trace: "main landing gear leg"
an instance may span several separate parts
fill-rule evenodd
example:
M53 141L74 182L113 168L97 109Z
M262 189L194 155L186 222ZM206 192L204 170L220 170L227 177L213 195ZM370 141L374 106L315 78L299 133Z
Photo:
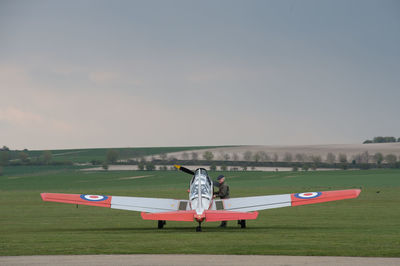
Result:
M196 228L196 232L201 232L202 230L201 226L201 222L199 222L199 226L197 227Z
M166 223L166 221L164 220L158 220L158 229L162 229L163 227Z
M238 220L238 224L242 227L240 228L246 228L246 220Z

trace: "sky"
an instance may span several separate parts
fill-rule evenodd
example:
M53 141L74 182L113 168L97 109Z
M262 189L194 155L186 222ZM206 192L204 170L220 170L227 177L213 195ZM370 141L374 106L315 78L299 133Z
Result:
M360 143L364 140L379 135L400 137L400 1L379 0L273 1L185 1L108 1L98 0L38 1L0 0L0 146L5 145L13 149L46 149L215 145L295 145Z

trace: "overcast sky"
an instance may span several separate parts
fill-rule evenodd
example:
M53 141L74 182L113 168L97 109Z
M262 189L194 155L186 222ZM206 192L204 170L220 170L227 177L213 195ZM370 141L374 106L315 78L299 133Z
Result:
M49 149L66 148L256 144L264 145L301 144L358 143L378 135L400 135L400 1L348 1L137 1L0 1L0 145L6 145L13 149Z

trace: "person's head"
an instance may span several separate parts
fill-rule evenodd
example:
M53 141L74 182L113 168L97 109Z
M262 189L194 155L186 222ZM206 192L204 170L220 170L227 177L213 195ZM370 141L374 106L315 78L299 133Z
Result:
M221 175L217 177L218 182L221 184L225 181L225 177L222 175Z

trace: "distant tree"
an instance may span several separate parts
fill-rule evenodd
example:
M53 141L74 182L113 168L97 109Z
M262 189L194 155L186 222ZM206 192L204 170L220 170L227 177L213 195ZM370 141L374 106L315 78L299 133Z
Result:
M383 154L379 152L378 152L374 154L373 159L378 165L382 165L381 164L384 158Z
M194 152L192 152L191 155L192 160L197 161L198 159L198 153Z
M153 161L149 161L145 163L145 167L146 171L154 171L156 167Z
M208 151L207 151L203 153L203 157L206 161L210 161L213 160L214 156L214 154L212 152Z
M385 143L396 142L396 138L391 136L381 137L383 136L377 136L379 137L374 137L373 139L373 143Z
M287 151L284 155L283 161L284 160L286 162L291 162L293 158L292 154L288 152Z
M243 156L244 160L246 161L250 161L252 157L252 152L250 151L246 151Z
M103 163L99 160L94 159L89 162L93 165L100 165Z
M370 159L370 156L368 151L363 151L365 152L361 153L361 157L362 163L368 164Z
M21 162L25 163L29 162L29 157L27 153L23 152L19 152L18 156L21 161Z
M334 154L330 152L329 152L326 157L326 162L330 164L331 164L335 163L336 159L336 158L335 154Z
M245 165L243 166L242 167L242 171L247 171L247 166Z
M7 165L10 159L9 152L7 151L0 151L0 165Z
M259 153L261 158L261 161L267 162L271 160L270 156L265 152L264 151L260 151Z
M298 167L296 166L295 165L292 169L292 171L297 172L298 171Z
M210 171L216 171L217 167L214 163L210 165Z
M365 144L369 144L374 142L371 140L366 140L362 143Z
M392 136L390 137L385 137L385 141L388 143L396 142L396 138Z
M342 163L347 163L348 162L347 159L347 155L342 153L340 153L338 157L339 162Z
M221 171L227 171L227 167L224 163L222 166L221 164L221 168L220 166Z
M182 159L184 160L188 160L189 158L189 154L187 152L183 152L182 155Z
M384 158L386 162L390 165L394 165L396 163L397 159L397 157L393 154L389 154L384 157Z
M164 171L168 170L167 166L165 165L163 165L159 167L159 170Z
M368 151L364 151L366 152L363 152L359 154L354 155L353 157L353 161L355 161L355 163L360 164L368 164L369 162L369 156L370 158Z
M400 142L400 136L397 140L397 142Z
M146 160L143 158L141 158L138 164L138 169L142 171L145 169Z
M119 154L117 150L111 149L112 150L108 150L106 156L106 161L111 164L116 162L119 156Z
M107 162L106 161L102 163L102 167L106 172L109 168L109 166Z
M307 164L303 164L302 167L303 172L304 171L308 171L309 169L309 165Z
M160 159L163 161L167 161L168 156L167 155L166 153L162 153L161 155L160 153Z
M0 166L0 176L4 175L3 174L3 168L4 167Z
M273 156L273 161L276 162L279 160L279 157L277 153L274 153Z
M304 162L306 161L306 157L308 157L303 153L297 153L295 156L295 160L299 162Z
M239 155L237 153L233 153L232 156L233 161L238 161L239 159Z
M48 150L47 150L43 152L42 155L42 159L45 164L49 164L52 160L52 152Z
M10 151L10 150L7 146L3 146L1 150L4 151Z
M322 159L320 155L312 155L311 158L312 161L314 166L317 167L319 167L317 166L321 163ZM315 170L314 168L313 170Z
M253 160L256 162L258 162L262 159L262 155L261 152L256 152L253 156Z
M347 155L343 153L340 153L338 157L338 159L340 163L340 168L343 168L341 169L346 170L348 168L348 164Z
M223 153L223 160L225 161L229 161L230 160L230 156L229 153L225 153L224 155Z

